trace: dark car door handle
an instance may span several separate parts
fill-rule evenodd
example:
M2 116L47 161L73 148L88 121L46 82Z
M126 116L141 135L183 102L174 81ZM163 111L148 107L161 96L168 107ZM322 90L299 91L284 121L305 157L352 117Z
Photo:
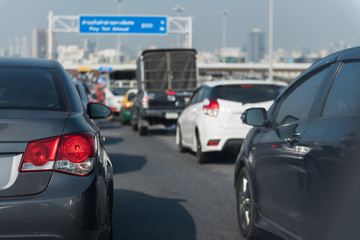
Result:
M350 133L348 133L343 136L340 140L341 143L349 147L350 146L355 143L357 142L357 137L356 133L352 132Z
M290 144L294 144L298 142L300 137L300 133L298 132L294 132L293 136L285 139L285 141L289 143Z

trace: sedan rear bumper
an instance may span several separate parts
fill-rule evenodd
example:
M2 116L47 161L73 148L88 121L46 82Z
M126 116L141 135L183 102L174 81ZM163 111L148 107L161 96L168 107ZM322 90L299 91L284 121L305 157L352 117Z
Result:
M105 199L107 188L107 184L103 181L97 181L95 173L87 177L79 177L58 173L54 173L51 181L47 189L43 192L34 196L3 198L0 199L0 239L100 239L109 237L110 230L109 216L105 213L110 199Z

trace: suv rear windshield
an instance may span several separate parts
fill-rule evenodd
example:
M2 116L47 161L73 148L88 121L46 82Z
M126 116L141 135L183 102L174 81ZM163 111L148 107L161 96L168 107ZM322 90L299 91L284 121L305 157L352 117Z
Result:
M272 85L248 84L242 84L240 85L226 85L215 87L213 94L213 97L216 98L232 101L240 102L244 104L249 103L255 103L269 101L274 100L285 88L285 86Z
M47 110L66 111L66 107L62 91L60 80L55 69L34 68L8 67L0 67L0 109L17 109L40 110Z

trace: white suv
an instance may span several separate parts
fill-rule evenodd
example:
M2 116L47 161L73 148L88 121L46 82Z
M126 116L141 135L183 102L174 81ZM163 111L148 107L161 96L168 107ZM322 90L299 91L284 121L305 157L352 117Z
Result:
M207 162L210 152L219 152L225 150L234 150L239 151L242 143L250 127L242 123L240 119L241 115L246 109L256 107L269 108L276 97L286 88L287 84L283 82L279 82L259 80L221 80L219 81L213 81L205 83L195 91L188 105L180 115L177 123L176 140L180 151L183 152L188 148L195 152L199 163Z

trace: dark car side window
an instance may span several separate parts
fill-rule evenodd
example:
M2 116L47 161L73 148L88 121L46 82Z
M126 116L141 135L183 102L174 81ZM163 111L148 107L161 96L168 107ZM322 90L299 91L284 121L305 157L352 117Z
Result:
M322 117L333 117L350 115L351 116L358 115L360 112L360 62L353 62L349 63L344 63L334 81L328 94L326 102L323 110Z
M206 97L207 92L208 88L206 87L200 87L194 94L194 95L191 100L190 104L198 103L199 102L203 101Z
M326 68L314 74L302 81L301 85L294 85L294 89L291 92L284 96L280 103L280 107L278 109L276 119L276 124L280 125L308 119L310 112L312 104L325 77L328 72L328 68Z

